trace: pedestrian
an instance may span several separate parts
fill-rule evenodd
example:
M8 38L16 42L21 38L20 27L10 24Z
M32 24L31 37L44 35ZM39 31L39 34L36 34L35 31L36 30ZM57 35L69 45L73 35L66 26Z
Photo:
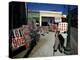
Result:
M57 32L59 31L55 32L55 43L53 47L53 53L54 51L53 55L54 55L55 51L56 53L60 44L60 42L58 38L58 36L59 32Z
M53 47L53 53L54 51L53 56L56 51L57 53L57 50L59 46L60 42L58 38L59 33L58 28L58 24L54 24L56 25L55 34L55 43Z
M54 24L56 25L55 31L54 29L55 33L55 43L53 47L53 54L54 56L55 52L57 52L58 49L61 53L64 51L63 47L64 47L63 43L64 45L64 39L60 33L60 31L58 29L58 24Z

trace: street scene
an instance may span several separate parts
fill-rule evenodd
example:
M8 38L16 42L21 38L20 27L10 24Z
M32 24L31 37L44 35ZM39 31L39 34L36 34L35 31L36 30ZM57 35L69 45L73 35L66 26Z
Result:
M76 5L72 5L56 4L41 3L25 2L16 2L14 1L9 3L9 57L12 58L27 58L44 57L48 57L59 56L74 55L78 55L78 6Z

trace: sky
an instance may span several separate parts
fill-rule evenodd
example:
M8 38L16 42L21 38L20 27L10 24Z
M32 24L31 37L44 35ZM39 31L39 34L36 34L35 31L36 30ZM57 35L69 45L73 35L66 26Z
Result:
M76 8L78 6L74 5L67 5L57 4L53 4L41 3L36 3L28 2L27 4L26 2L26 7L30 10L38 10L51 11L56 11L63 12L63 14L67 14L68 12L68 6L70 10Z

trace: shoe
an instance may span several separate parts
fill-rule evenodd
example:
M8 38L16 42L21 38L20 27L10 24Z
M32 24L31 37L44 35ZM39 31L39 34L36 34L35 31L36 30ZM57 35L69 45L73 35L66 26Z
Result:
M63 51L62 47L60 47L58 48L60 53L64 52Z
M46 35L42 34L40 34L44 36Z
M60 50L59 49L60 53L64 52L61 50Z
M54 50L54 52L57 52L57 50Z

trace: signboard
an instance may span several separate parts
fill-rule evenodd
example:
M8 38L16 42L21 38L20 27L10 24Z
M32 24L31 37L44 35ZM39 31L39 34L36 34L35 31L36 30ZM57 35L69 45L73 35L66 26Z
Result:
M61 22L60 24L59 22L58 29L60 32L67 32L68 28L68 23L66 22Z
M13 36L15 37L12 37L12 48L15 49L20 47L21 46L25 45L25 41L24 37L23 37L21 32L20 29L14 29L13 32Z
M58 23L62 21L61 18L62 17L55 17L55 23Z

